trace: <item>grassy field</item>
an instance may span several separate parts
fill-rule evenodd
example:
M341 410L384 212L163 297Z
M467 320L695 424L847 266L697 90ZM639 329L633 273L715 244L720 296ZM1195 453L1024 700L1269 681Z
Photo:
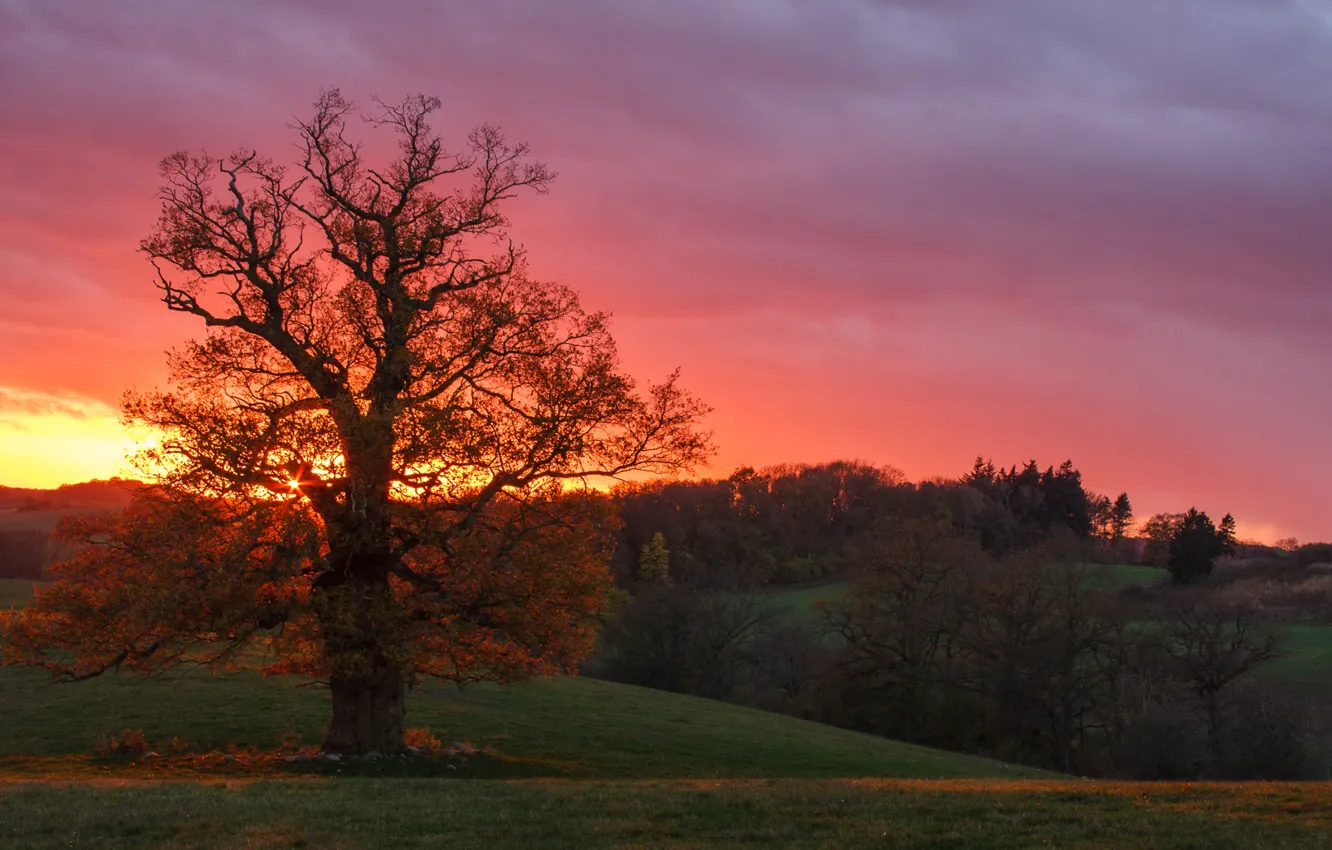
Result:
M1095 587L1106 590L1117 591L1131 586L1157 584L1167 581L1169 575L1168 571L1159 567L1127 564L1087 564L1086 569L1090 580Z
M61 519L67 516L97 513L103 509L85 509L62 509L26 511L10 510L0 511L0 531L24 531L33 530L47 532L53 531Z
M285 761L297 745L318 743L328 708L324 692L243 672L214 677L199 669L148 681L113 675L74 685L53 685L33 670L2 669L0 678L0 846L17 849L54 847L159 848L429 847L478 848L772 847L1025 848L1316 848L1332 846L1332 783L1278 784L1117 783L1064 778L977 758L935 751L725 704L592 680L563 678L504 688L422 686L409 699L408 726L429 726L442 741L468 741L483 752L459 767L437 756L331 763ZM91 753L100 736L138 728L160 750L174 737L188 742L190 752L128 763L97 760ZM807 606L842 589L828 585L790 590L787 602ZM21 602L29 583L3 582L0 595ZM1316 634L1303 637L1316 650Z
M334 781L56 785L0 786L0 839L12 850L51 847L289 848L293 847L614 848L772 847L777 848L1148 848L1167 849L1326 848L1332 840L1328 787L1283 785L1217 786L873 780L553 781L532 782L342 779Z
M0 579L0 609L8 608L26 603L31 596L34 586L34 581L19 579Z
M167 680L140 681L117 677L52 687L27 670L0 671L0 844L8 848L81 847L451 847L785 847L1018 848L1022 847L1309 848L1332 846L1332 784L1138 784L1059 779L989 761L914 747L707 701L588 680L560 679L509 688L422 689L410 701L410 724L429 724L445 739L464 739L493 751L456 770L426 757L308 766L288 764L277 754L215 756L207 762L181 757L116 764L89 759L90 737L129 726L144 729L151 742L182 734L199 750L235 744L275 747L282 738L316 736L327 706L321 693L243 674L216 679L197 672Z
M848 582L820 582L784 588L773 592L771 596L774 604L781 610L800 618L810 618L815 610L816 603L835 599L847 591L850 586Z
M439 684L416 689L408 703L409 726L429 726L445 741L467 741L494 754L473 766L472 773L488 776L605 778L878 776L883 777L983 777L1040 775L1036 771L905 744L727 704L588 679L562 678L508 687L476 686L463 691ZM246 673L215 677L198 670L164 679L142 680L113 675L72 685L53 685L33 670L0 669L0 774L31 769L34 757L88 754L101 736L141 728L151 744L182 738L196 750L213 750L232 744L270 749L286 741L317 745L328 710L324 692Z
M1267 663L1265 670L1283 681L1315 686L1321 689L1332 690L1332 625L1281 624L1274 627L1283 655Z

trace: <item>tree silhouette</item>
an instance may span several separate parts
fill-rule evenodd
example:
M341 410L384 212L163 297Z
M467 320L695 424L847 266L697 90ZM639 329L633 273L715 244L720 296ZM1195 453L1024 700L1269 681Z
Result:
M1133 510L1127 493L1121 493L1115 500L1111 508L1111 527L1112 539L1119 540L1123 538L1131 527L1134 516Z
M126 418L161 434L139 459L155 484L120 518L85 522L65 532L96 543L58 571L61 581L8 622L8 661L41 665L66 678L83 678L114 667L150 672L188 661L222 663L259 638L271 644L274 671L316 674L330 684L333 715L324 747L344 753L400 750L405 687L421 675L454 680L507 679L567 669L591 647L595 616L609 580L606 500L569 486L599 476L683 470L708 455L710 445L695 424L706 409L669 379L640 391L620 369L605 314L585 312L569 288L532 279L506 230L504 203L523 190L545 191L554 175L491 126L474 129L461 152L449 152L428 123L441 102L421 95L377 107L365 123L396 138L396 156L376 167L348 130L356 109L336 89L321 94L309 120L296 123L298 155L288 168L247 149L223 158L177 152L162 161L161 218L143 245L167 309L202 319L207 336L170 355L171 391L127 395Z
M1233 551L1234 531L1234 519L1228 514L1224 517L1220 528L1216 527L1206 513L1192 507L1187 513L1183 514L1174 528L1170 538L1168 567L1175 582L1181 584L1193 583L1210 575L1218 557Z

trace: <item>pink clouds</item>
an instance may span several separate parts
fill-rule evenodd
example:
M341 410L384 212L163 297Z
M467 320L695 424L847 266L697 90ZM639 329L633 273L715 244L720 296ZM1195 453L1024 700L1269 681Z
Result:
M683 363L689 382L715 407L722 474L735 464L856 457L898 465L914 476L960 473L979 452L1003 462L1074 457L1093 488L1131 493L1140 512L1201 506L1307 538L1332 536L1322 479L1332 460L1324 435L1332 408L1319 381L1332 360L1327 270L1332 268L1332 36L1313 4L1217 2L1078 4L1041 0L996 4L826 2L524 4L167 2L72 7L30 0L0 10L0 304L0 387L68 390L112 402L124 387L161 380L160 351L196 329L160 310L135 245L153 223L157 159L176 148L291 150L284 124L324 86L337 85L360 100L418 90L441 94L457 135L481 120L500 124L562 173L551 196L519 203L513 219L537 272L574 285L591 306L615 310L625 358L646 378Z

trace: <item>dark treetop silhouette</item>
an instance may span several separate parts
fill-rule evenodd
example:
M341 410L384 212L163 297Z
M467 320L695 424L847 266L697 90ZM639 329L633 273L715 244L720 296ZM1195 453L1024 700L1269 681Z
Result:
M709 454L709 440L696 426L706 409L669 379L640 392L620 368L604 314L584 312L570 289L529 279L500 207L522 189L544 192L554 175L490 126L473 130L462 153L449 153L427 123L440 101L420 95L377 107L366 124L396 136L397 156L377 169L347 132L354 107L334 89L321 95L309 120L296 123L299 157L287 168L246 149L223 159L177 152L162 161L161 219L140 248L151 258L166 307L203 319L208 335L169 356L173 390L126 396L127 419L157 429L161 441L138 458L154 482L123 515L71 523L63 533L91 544L54 572L60 580L6 624L6 661L41 665L66 678L85 678L115 667L151 672L183 662L226 663L257 641L267 641L271 671L312 674L328 680L334 709L325 748L346 753L401 749L405 686L421 675L456 680L507 679L567 669L589 650L606 587L609 519L605 500L584 486L591 477L684 470Z

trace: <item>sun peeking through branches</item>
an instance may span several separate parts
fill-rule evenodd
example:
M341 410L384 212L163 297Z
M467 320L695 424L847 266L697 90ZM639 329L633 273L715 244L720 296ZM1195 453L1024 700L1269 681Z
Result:
M643 389L621 370L606 314L584 311L572 289L531 277L523 253L509 238L503 204L521 191L546 192L554 174L491 126L472 131L461 150L451 153L428 124L441 103L423 95L375 107L366 126L396 138L396 153L386 164L372 165L349 129L354 107L334 89L321 95L309 120L297 123L298 156L288 167L246 149L226 157L178 153L162 161L161 217L143 245L166 308L201 320L207 333L169 356L170 390L126 395L125 418L159 435L138 459L155 483L124 516L74 523L62 533L90 542L79 556L58 568L59 582L7 625L7 661L40 664L73 679L117 667L151 672L186 660L222 664L256 639L267 642L272 672L299 672L327 679L334 699L327 748L350 752L400 750L404 688L421 675L455 680L508 679L567 669L589 650L606 585L611 513L587 482L632 473L686 471L711 451L698 423L706 408L678 385L676 374Z

